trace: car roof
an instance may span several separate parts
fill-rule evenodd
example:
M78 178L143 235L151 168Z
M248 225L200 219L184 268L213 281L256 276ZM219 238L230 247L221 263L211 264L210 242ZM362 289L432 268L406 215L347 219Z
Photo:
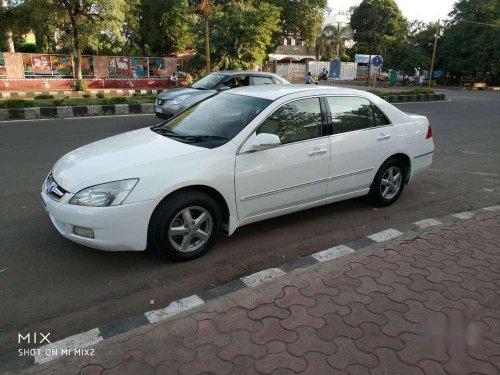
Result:
M235 88L223 94L233 94L256 97L271 100L273 101L281 97L302 92L314 94L314 92L321 92L321 94L330 94L359 95L366 96L367 92L360 90L337 87L297 84L291 84L283 85L277 84L279 85L257 85Z
M269 72L255 71L232 70L226 70L228 71L218 71L212 72L212 74L231 75L246 75L267 76L271 76L278 77L282 77L274 73Z

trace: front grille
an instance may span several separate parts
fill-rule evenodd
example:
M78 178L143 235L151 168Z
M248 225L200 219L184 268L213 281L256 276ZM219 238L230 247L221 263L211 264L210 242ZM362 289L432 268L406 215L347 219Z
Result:
M64 196L64 195L68 192L64 189L59 185L57 183L54 179L52 173L50 173L45 182L45 193L51 198L57 201L60 201Z

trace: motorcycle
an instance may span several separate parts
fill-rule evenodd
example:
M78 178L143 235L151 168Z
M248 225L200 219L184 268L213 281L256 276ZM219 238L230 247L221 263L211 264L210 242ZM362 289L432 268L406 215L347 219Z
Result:
M327 81L328 77L328 73L326 72L321 72L319 76L318 77L318 81L324 80Z

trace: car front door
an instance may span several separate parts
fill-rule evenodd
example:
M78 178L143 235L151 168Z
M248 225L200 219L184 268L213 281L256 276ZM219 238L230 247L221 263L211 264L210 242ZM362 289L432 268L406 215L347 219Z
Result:
M323 104L318 97L291 101L281 106L259 125L236 156L235 175L235 188L239 221L319 200L325 197L327 185L327 178L330 160L330 142L323 124L326 119L321 110ZM256 135L263 133L273 134L279 137L281 143L278 147L257 151L252 150L249 146Z
M394 128L385 115L374 105L368 99L354 96L334 96L326 98L332 135L330 136L331 148L331 160L327 193L328 197L363 191L369 188L378 169L383 162L390 154L394 140Z

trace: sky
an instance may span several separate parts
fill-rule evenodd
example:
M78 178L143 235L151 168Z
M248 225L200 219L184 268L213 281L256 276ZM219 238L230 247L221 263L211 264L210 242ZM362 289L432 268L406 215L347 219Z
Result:
M456 0L395 0L405 17L411 21L416 20L420 20L426 22L437 21L437 19L446 19L449 12L450 13ZM332 13L345 10L352 6L359 5L362 0L328 0L329 6L332 10Z

